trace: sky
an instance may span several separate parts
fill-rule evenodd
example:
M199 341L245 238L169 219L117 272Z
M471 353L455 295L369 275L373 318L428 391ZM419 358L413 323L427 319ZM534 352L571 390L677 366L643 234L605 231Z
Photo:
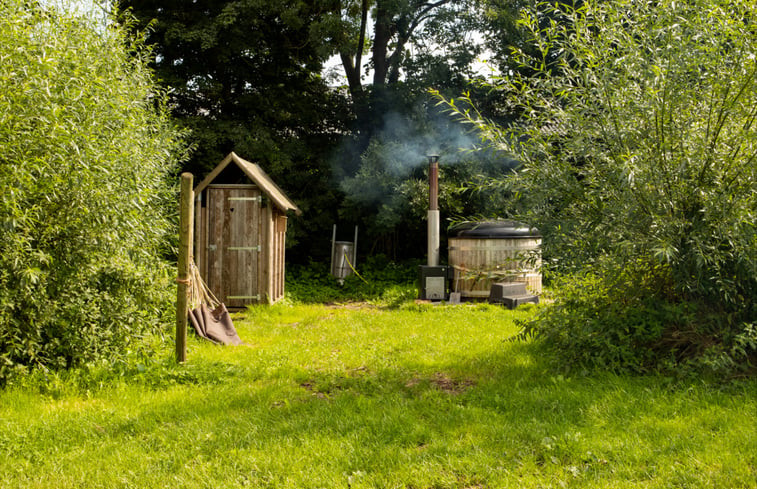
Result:
M42 5L47 5L54 6L66 11L72 11L85 16L91 15L98 16L103 16L103 8L101 4L95 0L39 0Z

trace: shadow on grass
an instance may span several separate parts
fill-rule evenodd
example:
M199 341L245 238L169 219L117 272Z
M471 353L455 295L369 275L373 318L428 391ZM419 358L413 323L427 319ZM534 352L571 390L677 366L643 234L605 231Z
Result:
M729 437L747 453L754 447L753 431L739 429L738 413L753 409L757 403L755 383L732 384L730 393L692 381L671 382L661 377L619 377L607 374L568 378L550 372L529 343L502 343L502 349L473 357L463 356L436 362L404 360L401 365L371 364L327 370L282 364L255 364L251 355L250 365L203 360L183 366L167 365L125 372L125 384L133 385L126 409L73 410L31 425L22 439L4 441L5 452L34 466L54 454L76 457L103 448L118 458L132 458L157 480L190 478L184 485L202 487L203 483L188 468L200 466L215 487L255 486L264 487L355 487L362 477L365 487L486 487L490 481L505 477L543 477L542 481L575 479L577 473L600 481L638 476L651 462L644 457L656 457L655 464L670 464L687 454L722 449L712 441L721 436ZM114 472L121 482L139 485L139 475L119 466ZM24 453L23 444L48 448ZM702 468L692 464L691 475Z
M179 393L164 401L157 398L143 405L134 414L138 420L170 419L172 424L183 429L223 432L225 438L237 438L234 447L244 447L245 432L253 425L259 435L254 444L273 447L295 434L301 439L317 439L322 436L356 434L363 444L390 449L397 440L406 440L416 424L444 439L467 425L479 425L486 433L537 439L558 432L586 426L592 412L603 412L605 421L621 425L669 396L684 399L692 390L701 393L709 390L694 381L667 384L658 377L625 378L606 375L566 378L552 374L537 363L511 364L512 354L494 354L474 361L434 365L406 363L401 369L372 370L364 367L338 373L301 370L289 378L277 377L250 379L249 372L237 366L220 363L170 368L148 380L135 373L132 380L156 390L179 386ZM140 423L130 418L121 425L115 416L103 429L111 436L133 435L137 431L148 438L155 424L148 422L140 430ZM720 403L721 397L704 395L698 408L707 409L707 402ZM531 353L529 344L509 345L527 356ZM754 402L755 390L734 389ZM237 428L229 420L244 420Z

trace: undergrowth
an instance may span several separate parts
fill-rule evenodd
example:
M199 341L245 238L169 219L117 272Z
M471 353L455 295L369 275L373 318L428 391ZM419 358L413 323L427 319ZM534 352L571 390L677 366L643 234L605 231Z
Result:
M520 324L523 328L516 339L536 338L539 348L551 356L562 369L567 371L606 370L617 372L648 373L653 371L724 378L752 375L757 365L757 326L745 318L729 314L706 303L681 299L669 294L667 288L658 286L667 270L662 267L653 269L640 266L609 267L601 271L562 277L556 283L556 300L548 307L542 308L536 316Z
M348 276L341 282L331 275L328 264L312 262L306 265L287 265L287 300L293 303L330 303L353 302L371 302L389 306L398 306L402 303L417 297L417 276L419 262L394 263L384 255L368 256L364 264L357 265L356 272Z

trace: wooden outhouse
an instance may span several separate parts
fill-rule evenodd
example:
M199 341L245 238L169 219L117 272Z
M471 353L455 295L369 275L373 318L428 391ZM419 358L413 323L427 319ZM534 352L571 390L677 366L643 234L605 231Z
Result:
M288 211L293 211L298 215L302 214L300 210L257 164L248 161L231 152L195 189L195 217L194 258L201 275L212 292L230 308L238 308L257 303L274 303L283 297L285 277L285 240Z

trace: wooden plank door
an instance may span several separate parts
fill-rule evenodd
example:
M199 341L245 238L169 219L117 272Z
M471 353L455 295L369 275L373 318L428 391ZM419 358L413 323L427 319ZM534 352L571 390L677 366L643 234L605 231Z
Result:
M208 191L208 242L207 282L209 287L217 297L229 307L234 308L260 302L261 298L258 281L261 251L261 194L258 188L253 186L209 186Z

